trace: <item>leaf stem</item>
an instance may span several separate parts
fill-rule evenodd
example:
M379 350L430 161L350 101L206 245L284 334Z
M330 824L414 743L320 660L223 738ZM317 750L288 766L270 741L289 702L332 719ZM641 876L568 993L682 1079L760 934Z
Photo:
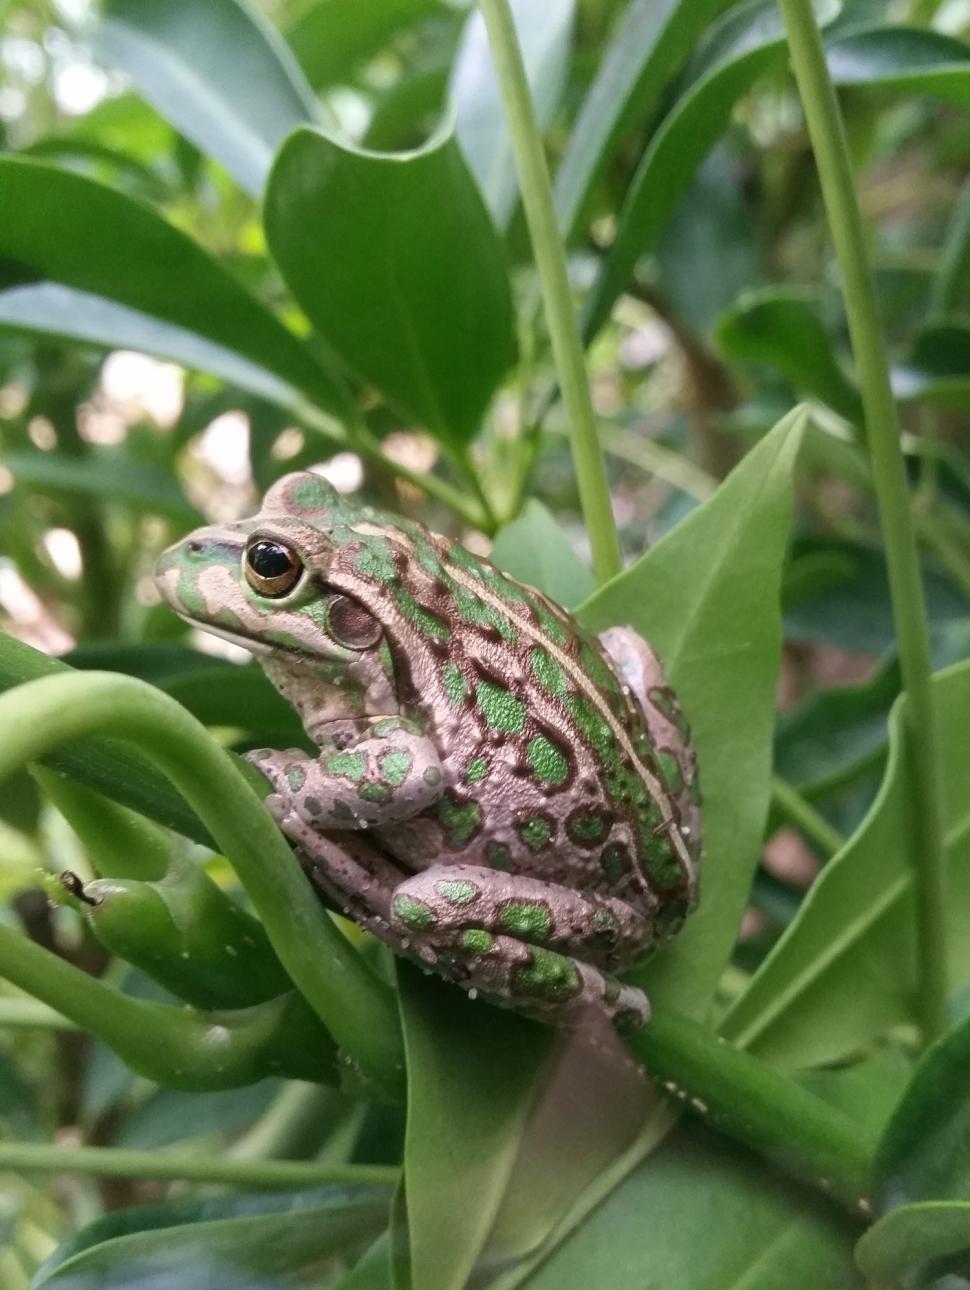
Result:
M778 813L801 831L809 842L816 846L826 859L840 851L845 841L844 837L787 781L776 775L771 780L772 802Z
M910 845L915 875L918 1013L925 1043L942 1033L946 1022L947 971L942 793L925 602L895 406L845 131L810 0L779 0L787 29L790 52L816 160L824 200L844 286L845 305L858 373L880 521L883 532L903 684L910 701L906 707L907 742L915 808Z
M508 0L480 0L508 123L526 218L541 285L555 364L570 425L572 448L580 499L590 541L594 570L602 583L620 571L622 563L603 458L599 448L596 424L582 347L568 279L565 250L559 233L548 169L515 28Z
M286 1188L309 1187L330 1183L350 1185L396 1185L400 1172L397 1167L378 1165L349 1165L333 1163L281 1160L241 1161L224 1158L200 1157L161 1152L113 1148L81 1147L72 1148L33 1143L0 1143L0 1169L51 1172L68 1172L99 1177L122 1176L132 1178L224 1184L248 1188Z
M219 848L230 858L284 968L320 1019L359 1068L386 1096L401 1097L404 1073L402 1044L394 995L343 937L314 894L281 834L231 757L211 739L204 727L173 699L143 681L108 673L90 672L52 676L20 686L0 697L0 778L41 757L60 742L96 733L116 736L135 745L168 777L209 829Z
M628 1038L627 1044L662 1091L670 1095L685 1109L701 1117L710 1127L768 1158L794 1176L832 1196L857 1213L866 1213L873 1151L852 1119L757 1059L721 1039L704 1026L670 1010L655 1011L648 1025Z

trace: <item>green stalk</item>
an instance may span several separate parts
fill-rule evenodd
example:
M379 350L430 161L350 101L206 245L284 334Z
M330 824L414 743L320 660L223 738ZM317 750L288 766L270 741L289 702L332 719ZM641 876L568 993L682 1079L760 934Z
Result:
M121 1177L229 1185L247 1188L302 1188L328 1184L396 1186L401 1171L395 1166L341 1164L284 1160L240 1161L222 1158L188 1156L155 1151L85 1147L70 1148L34 1143L0 1143L0 1169L49 1172L68 1172L97 1177Z
M771 781L772 804L783 818L800 830L808 841L819 850L826 859L840 851L846 839L799 793L786 781L777 775Z
M570 292L564 247L559 233L546 159L508 0L481 0L480 6L487 29L514 152L525 214L542 289L555 365L570 425L572 450L583 513L591 545L594 570L602 583L620 571L622 563L603 459L599 448L596 424L577 321Z
M910 844L915 878L918 988L918 1011L924 1039L928 1043L945 1029L947 988L942 792L932 688L928 630L915 533L884 344L844 126L826 64L822 42L810 0L779 0L787 29L791 58L815 155L826 209L844 286L845 304L858 374L878 508L883 533L906 705L907 746L916 807Z
M667 1010L655 1012L649 1024L626 1041L660 1089L716 1130L769 1159L794 1176L832 1196L857 1213L866 1213L873 1150L851 1118L748 1054L721 1039L699 1023Z
M231 860L287 973L350 1059L385 1095L400 1098L405 1074L398 1016L393 994L349 944L315 896L278 829L228 753L213 741L203 726L174 700L145 682L108 673L88 672L53 676L24 684L0 697L0 778L44 755L60 742L99 733L112 735L134 744L164 773L208 827L217 845Z

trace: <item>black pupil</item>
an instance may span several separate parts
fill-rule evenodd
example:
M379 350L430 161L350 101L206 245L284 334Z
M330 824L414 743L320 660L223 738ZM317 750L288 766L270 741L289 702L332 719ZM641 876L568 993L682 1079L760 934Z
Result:
M284 546L268 541L258 541L248 551L248 562L252 570L260 577L266 579L277 578L290 572L295 566L294 557Z

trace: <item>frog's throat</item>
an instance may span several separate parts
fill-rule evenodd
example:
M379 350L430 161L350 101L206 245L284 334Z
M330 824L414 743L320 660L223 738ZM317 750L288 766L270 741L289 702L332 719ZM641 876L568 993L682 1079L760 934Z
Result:
M258 660L269 680L287 702L296 710L307 733L315 742L321 742L327 727L334 722L349 719L400 715L400 706L393 683L376 651L365 651L340 668L319 658L282 657L279 651L274 650L260 656Z

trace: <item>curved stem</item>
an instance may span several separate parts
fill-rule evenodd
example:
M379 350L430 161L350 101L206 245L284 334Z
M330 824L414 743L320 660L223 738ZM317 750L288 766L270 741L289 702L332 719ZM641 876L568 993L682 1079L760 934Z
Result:
M906 709L907 742L915 812L910 846L915 875L918 987L918 1011L924 1039L928 1043L946 1027L947 972L942 793L925 602L895 406L891 390L886 355L844 127L810 0L779 0L787 29L792 63L801 96L844 287L845 305L857 368L878 507L883 534L904 690L910 699Z
M223 1158L185 1156L155 1151L86 1147L69 1148L37 1143L0 1143L0 1169L52 1172L68 1172L100 1177L122 1176L131 1178L225 1184L247 1188L285 1188L310 1187L328 1183L351 1185L396 1185L401 1171L396 1166L354 1165L281 1160L241 1161Z
M348 943L316 898L281 834L229 755L212 740L203 726L175 701L143 681L106 673L91 672L54 676L22 685L0 697L0 727L5 733L0 749L0 777L42 756L61 741L98 733L114 735L134 744L163 771L210 830L219 848L230 858L284 968L321 1020L362 1073L387 1095L401 1096L404 1067L398 1016L393 994Z
M723 1040L702 1025L668 1010L656 1011L648 1025L627 1039L627 1044L662 1090L715 1129L771 1160L796 1177L834 1197L858 1214L867 1213L873 1145L867 1142L851 1118L751 1056Z
M596 424L582 347L568 279L565 252L558 228L546 161L517 36L508 0L480 0L509 128L526 218L542 288L551 342L561 390L570 425L572 449L583 513L590 541L595 572L601 582L608 580L623 567L603 459L599 448Z
M800 830L808 841L818 848L826 859L840 851L845 841L844 837L787 781L776 775L771 780L772 803L785 819Z

